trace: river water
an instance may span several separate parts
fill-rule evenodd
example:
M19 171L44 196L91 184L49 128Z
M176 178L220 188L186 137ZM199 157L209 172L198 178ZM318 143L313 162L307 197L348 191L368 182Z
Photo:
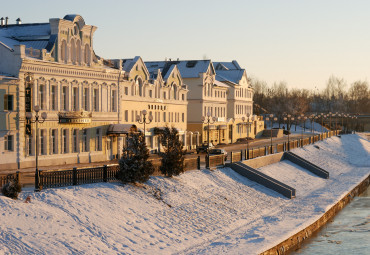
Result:
M333 221L325 225L320 231L301 246L301 248L289 254L333 254L338 255L343 254L370 255L370 190L368 186L366 191L360 196L355 198L341 211L334 217Z

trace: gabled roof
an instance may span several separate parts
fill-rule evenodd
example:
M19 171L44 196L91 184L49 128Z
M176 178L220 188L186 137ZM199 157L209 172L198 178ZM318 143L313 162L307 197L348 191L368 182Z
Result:
M128 74L132 71L133 67L139 62L141 62L143 67L143 71L145 72L146 78L148 80L151 75L146 66L144 62L140 56L137 56L132 59L122 59L122 70L126 72Z
M242 78L245 72L244 68L239 70L216 70L216 80L221 81L230 81L236 84L239 84L239 82Z
M133 67L137 62L140 58L139 56L134 57L136 58L128 59L122 59L122 70L127 71L125 72L129 72L131 71Z
M146 65L150 73L151 71L157 69L161 69L162 73L162 75L166 75L166 73L173 67L171 66L177 65L178 68L183 79L184 78L196 78L200 76L200 73L206 73L209 67L213 63L209 60L181 60L177 61L153 61L145 62Z
M213 64L216 70L240 70L242 69L236 60L231 61L233 62L213 62Z

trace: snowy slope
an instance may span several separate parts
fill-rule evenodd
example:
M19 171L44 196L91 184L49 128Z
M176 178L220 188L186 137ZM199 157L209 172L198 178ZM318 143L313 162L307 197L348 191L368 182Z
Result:
M228 168L211 171L191 171L174 178L153 177L143 186L122 185L118 183L105 183L46 190L39 193L26 190L21 193L20 200L12 200L0 195L0 254L167 254L256 254L275 245L313 222L370 173L370 142L357 135L347 135L340 138L334 137L315 144L318 148L313 145L293 150L300 156L312 160L321 167L330 172L330 179L322 179L287 161L264 167L260 170L296 188L297 198L290 200L239 175ZM22 202L31 194L31 203Z

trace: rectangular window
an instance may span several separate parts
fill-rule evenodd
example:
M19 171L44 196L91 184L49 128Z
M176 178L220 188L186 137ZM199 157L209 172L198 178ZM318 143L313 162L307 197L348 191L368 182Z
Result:
M51 109L53 110L57 110L57 87L55 86L51 86Z
M99 105L98 107L99 101L99 96L98 89L94 89L93 92L93 107L94 109L92 110L97 111L99 110Z
M14 136L12 135L7 135L9 136L5 136L4 139L4 150L7 151L13 151L14 146L13 148Z
M45 109L45 85L40 85L39 88L39 98L38 103L40 107L40 109Z
M83 91L83 107L85 111L89 111L89 90L88 88L84 88Z
M166 112L163 112L163 121L166 122L167 122L166 117Z
M116 112L117 110L117 105L116 107L117 101L117 92L116 90L112 90L111 105L112 112Z
M4 95L4 110L7 111L13 111L13 95Z
M95 143L96 147L96 151L101 151L102 149L102 143L101 130L102 129L98 128L96 130L96 139Z
M45 130L41 129L43 130L40 130L40 154L42 155L46 155L46 143Z
M27 136L26 140L27 146L27 155L29 156L33 155L32 150L32 136Z
M68 87L64 86L62 88L62 103L61 101L62 105L61 108L63 111L67 111L68 105Z
M87 129L84 129L83 132L82 142L83 144L82 148L84 152L88 152L89 150L88 146L88 142Z
M125 110L125 122L126 122L130 121L128 119L128 110Z
M79 146L78 139L78 131L79 130L75 129L73 131L73 152L77 152L79 151L78 148L79 150L78 146L79 148L78 144Z
M185 99L185 94L182 94L182 101L186 100Z
M186 114L182 113L182 122L185 122L185 115Z
M163 94L163 98L166 99L167 99L167 94L164 90Z
M62 133L63 147L63 153L68 153L68 146L69 148L68 139L68 130L66 129L64 129Z
M128 89L130 88L126 87L124 88L125 94L126 95L128 95L129 94Z
M78 89L77 87L73 87L72 91L73 101L73 109L71 110L76 111L78 110Z
M151 90L149 90L149 97L152 98L153 96L153 91Z
M57 131L55 128L53 131L52 129L51 136L51 150L52 154L57 154L58 152L57 153L58 148L57 137Z

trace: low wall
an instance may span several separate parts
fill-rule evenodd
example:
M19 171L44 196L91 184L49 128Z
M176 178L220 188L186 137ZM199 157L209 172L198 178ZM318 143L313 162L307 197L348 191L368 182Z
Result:
M256 158L242 161L242 163L255 169L268 165L280 162L282 159L284 152L280 152L282 153L273 154Z
M295 249L299 248L303 241L310 237L322 227L342 209L356 196L357 196L363 192L368 188L370 181L370 174L368 177L347 194L337 203L333 206L323 215L316 221L309 226L284 241L264 252L260 255L270 255L285 254L289 251L295 250Z

